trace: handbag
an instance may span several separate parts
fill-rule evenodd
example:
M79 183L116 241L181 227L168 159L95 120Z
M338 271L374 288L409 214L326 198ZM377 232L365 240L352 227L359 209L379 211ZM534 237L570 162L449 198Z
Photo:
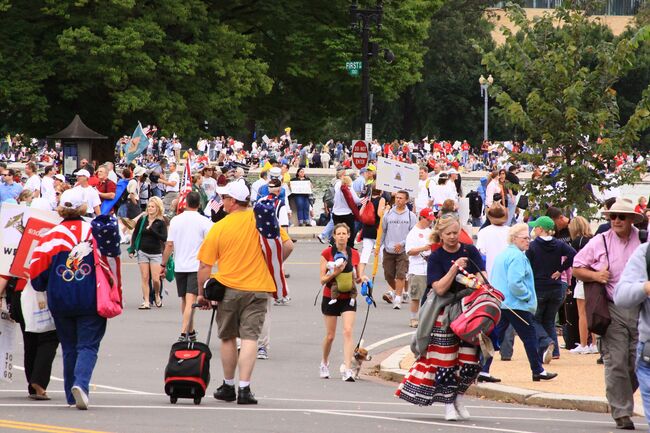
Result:
M52 331L56 329L53 318L48 306L45 292L36 292L28 281L21 294L20 300L23 318L25 325L25 332L42 333Z
M171 254L166 263L165 279L169 282L173 281L175 276L175 267L174 256L175 255Z
M122 313L123 308L122 301L122 292L117 280L114 275L106 258L100 254L97 246L97 242L93 237L93 250L95 265L97 309L98 315L107 319L115 317Z
M608 305L609 301L606 290L606 284L595 282L584 282L585 299L588 327L589 331L598 335L605 335L607 329L611 322L611 318ZM603 240L608 266L609 267L608 251L604 235Z
M370 198L362 207L359 212L359 220L362 224L370 226L374 226L376 219L375 211L375 207Z
M521 195L518 200L518 202L516 206L518 208L524 210L528 209L529 205L529 197L526 195Z
M147 216L143 215L138 222L138 227L136 237L132 245L127 248L127 252L132 255L136 253L139 249L143 230L144 230L145 220L143 219Z

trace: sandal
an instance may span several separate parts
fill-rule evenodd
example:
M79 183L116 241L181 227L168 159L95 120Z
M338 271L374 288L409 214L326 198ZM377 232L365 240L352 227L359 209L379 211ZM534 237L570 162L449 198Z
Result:
M52 399L45 393L41 394L33 394L29 395L29 398L33 400L40 401L48 401Z
M160 296L161 295L156 295L154 304L157 308L161 308L163 305L162 300Z
M137 308L140 310L149 310L151 308L150 305L146 304L147 303L142 303L140 307Z

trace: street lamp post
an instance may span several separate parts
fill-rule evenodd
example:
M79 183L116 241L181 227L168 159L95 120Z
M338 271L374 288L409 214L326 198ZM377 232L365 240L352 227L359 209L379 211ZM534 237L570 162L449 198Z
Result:
M361 72L362 82L362 113L361 138L365 133L365 124L370 123L371 99L369 77L370 79L369 62L369 57L377 55L378 45L369 43L370 35L370 29L374 23L377 31L381 30L381 24L383 13L383 0L378 0L376 6L363 9L359 9L356 0L350 5L350 16L352 29L357 31L361 35L362 41L362 68Z
M488 88L493 84L494 80L491 74L486 79L482 74L479 79L480 86L481 90L481 94L484 98L484 129L483 140L486 141L488 140Z

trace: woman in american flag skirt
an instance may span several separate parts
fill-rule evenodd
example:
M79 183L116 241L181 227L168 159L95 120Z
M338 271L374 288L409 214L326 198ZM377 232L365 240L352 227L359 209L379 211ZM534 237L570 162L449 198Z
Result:
M455 280L459 269L451 264L454 261L471 273L485 272L483 261L477 249L472 245L459 243L460 224L457 217L451 215L438 219L432 234L432 244L439 246L428 258L427 275L428 287L422 302L446 304L443 308L423 308L420 312L439 312L436 318L429 317L428 324L426 318L420 317L418 333L429 339L425 350L423 345L418 357L396 392L398 397L411 403L424 406L437 402L445 404L445 420L452 421L469 419L469 413L462 403L461 398L468 388L476 379L480 371L479 358L479 348L461 340L450 330L450 323L455 318L453 311L460 311L459 303L462 298L461 292L467 288Z

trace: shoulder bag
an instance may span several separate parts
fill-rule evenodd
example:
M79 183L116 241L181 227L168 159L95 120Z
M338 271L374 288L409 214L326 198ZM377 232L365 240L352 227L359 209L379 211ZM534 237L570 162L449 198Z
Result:
M93 237L92 241L93 245L94 261L96 281L96 294L97 312L99 316L109 319L117 316L121 314L123 309L122 300L122 292L117 280L112 271L106 257L101 255L97 246L97 242Z
M611 317L609 312L608 299L606 289L606 285L598 282L584 282L585 298L586 309L588 325L588 330L598 335L605 335L607 329L611 322ZM605 252L609 270L609 262L607 246L604 234L602 237L605 248Z

